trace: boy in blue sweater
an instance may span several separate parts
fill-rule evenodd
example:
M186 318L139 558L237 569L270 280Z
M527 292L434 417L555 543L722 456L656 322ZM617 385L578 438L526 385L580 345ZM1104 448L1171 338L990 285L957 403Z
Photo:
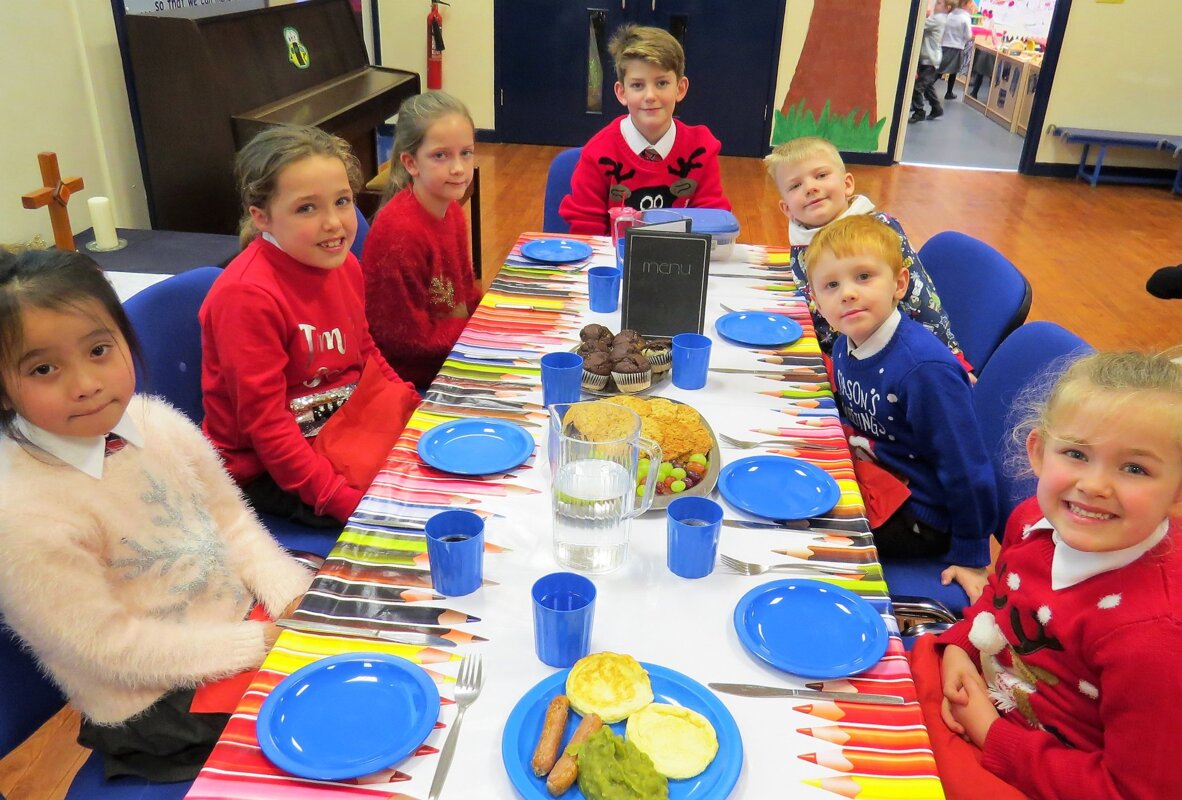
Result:
M818 232L804 255L808 284L821 314L839 335L832 349L835 388L843 418L854 430L850 446L907 485L911 496L884 522L874 528L875 540L881 554L899 557L944 556L950 565L941 575L945 585L955 579L973 602L982 592L990 559L989 538L996 527L997 491L994 473L975 418L967 373L945 345L932 332L899 311L898 302L908 288L909 274L902 261L899 237L889 226L871 216L857 215L840 219Z

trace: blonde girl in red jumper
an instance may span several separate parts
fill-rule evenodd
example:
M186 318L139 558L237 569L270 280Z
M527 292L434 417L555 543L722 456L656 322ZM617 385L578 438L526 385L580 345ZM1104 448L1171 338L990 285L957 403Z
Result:
M367 312L378 348L398 373L424 391L430 384L480 301L482 292L474 277L465 218L460 205L471 186L475 163L475 134L472 118L462 102L442 91L430 91L405 101L400 107L385 203L375 218L365 244L362 260L365 283Z
M1182 649L1182 546L1182 367L1164 354L1096 353L1073 364L1057 382L1024 438L1030 463L1038 479L1036 495L1014 509L993 574L982 597L966 611L965 618L937 638L921 637L912 656L916 680L948 797L1008 798L1014 790L1032 798L1139 798L1172 796L1176 789L1176 744L1182 736L1182 682L1174 655Z
M358 163L343 140L311 126L276 126L257 135L237 156L236 175L245 214L241 230L245 247L218 278L200 310L203 356L204 432L218 448L228 469L256 509L306 524L338 529L358 505L369 482L363 471L344 468L353 456L323 449L322 429L360 386L384 388L393 407L388 416L405 420L418 401L412 386L402 381L375 348L364 311L364 287L358 262L349 250L358 229L353 190L359 182Z

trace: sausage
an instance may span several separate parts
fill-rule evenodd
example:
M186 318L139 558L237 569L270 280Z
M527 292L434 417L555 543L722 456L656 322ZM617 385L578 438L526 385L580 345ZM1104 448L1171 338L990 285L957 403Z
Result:
M536 776L542 777L548 774L556 762L569 711L569 701L565 695L558 695L551 701L547 710L540 737L532 758L531 765Z
M546 786L550 794L555 797L561 795L574 784L578 774L578 763L576 755L572 755L570 751L580 745L591 735L603 726L603 722L598 715L591 713L584 717L576 729L558 761L550 771Z

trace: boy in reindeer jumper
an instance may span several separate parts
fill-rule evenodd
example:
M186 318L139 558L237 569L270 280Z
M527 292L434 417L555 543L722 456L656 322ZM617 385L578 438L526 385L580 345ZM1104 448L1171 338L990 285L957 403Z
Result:
M997 526L997 482L974 415L968 374L932 333L900 312L897 304L910 283L895 232L884 223L870 216L849 216L823 228L805 254L808 283L820 312L838 334L832 352L834 387L844 421L852 427L851 445L865 458L907 484L910 495L888 518L874 526L874 539L881 554L899 557L943 556L950 565L942 574L943 583L958 582L972 602L982 591L990 558L988 539ZM865 494L873 490L859 474Z
M688 90L688 79L684 76L685 58L680 43L669 33L659 28L627 25L619 29L608 44L617 69L616 97L630 112L608 124L585 144L571 180L571 192L561 202L559 212L574 234L604 235L609 233L609 208L626 206L637 209L700 207L730 210L730 204L723 192L718 161L720 143L705 126L692 126L673 119L675 104L683 100Z

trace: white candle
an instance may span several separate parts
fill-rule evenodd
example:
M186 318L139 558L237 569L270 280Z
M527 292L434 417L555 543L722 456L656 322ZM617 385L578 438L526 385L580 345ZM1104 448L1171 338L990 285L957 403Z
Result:
M105 250L115 249L118 245L118 240L110 200L106 197L99 196L88 199L88 203L95 240L96 247Z

